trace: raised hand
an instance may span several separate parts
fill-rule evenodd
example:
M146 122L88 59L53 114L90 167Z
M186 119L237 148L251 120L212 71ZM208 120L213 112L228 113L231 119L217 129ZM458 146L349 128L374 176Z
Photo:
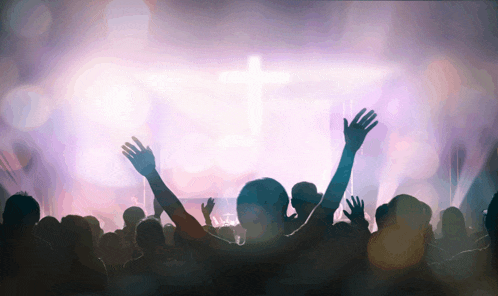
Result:
M203 202L201 205L201 209L204 216L210 216L212 212L215 205L214 200L213 198L209 198L206 206L205 207Z
M349 200L346 200L350 209L351 209L351 213L349 213L344 210L343 212L348 219L353 222L358 220L359 219L365 220L364 219L364 203L362 200L361 203L358 195L355 200L354 196L350 196L353 203L351 204Z
M125 145L121 146L123 149L122 153L128 158L135 168L141 175L146 176L150 175L155 169L156 165L154 156L150 147L145 148L141 142L135 137L132 137L133 141L137 144L140 149L136 148L135 146L128 142L125 143Z
M366 109L362 109L354 118L350 125L348 125L348 121L344 117L344 131L346 146L354 152L358 151L364 141L366 136L378 123L376 120L372 125L372 121L376 118L377 114L372 110L360 119L360 118L366 111Z

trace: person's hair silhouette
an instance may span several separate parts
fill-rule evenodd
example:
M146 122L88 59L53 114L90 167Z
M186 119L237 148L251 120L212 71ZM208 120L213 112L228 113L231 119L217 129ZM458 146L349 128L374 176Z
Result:
M125 223L125 227L130 227L134 228L141 220L145 218L145 212L139 207L133 206L126 209L123 214L123 219Z
M40 219L40 210L39 203L31 196L30 196L25 192L19 192L9 198L6 202L5 207L3 214L3 224L8 227L19 228L28 228L32 230L36 223L38 223Z
M388 217L388 209L389 209L387 204L382 204L384 205L379 206L376 211L375 216L376 221L378 229L380 230L384 228L385 228L387 219Z
M136 230L136 240L137 244L142 250L145 253L153 252L155 248L159 246L166 247L166 242L164 234L163 229L159 221L155 218L148 218L138 223Z
M40 220L37 224L34 229L34 234L40 238L50 243L53 248L56 249L60 246L61 242L60 238L61 232L61 226L59 221L54 217L50 216L46 216Z
M284 223L289 202L289 198L283 186L275 180L270 178L265 178L248 182L243 188L237 198L237 213L241 226L247 230L246 237L246 242L255 241L264 241L269 240L283 233Z
M465 224L465 220L462 212L458 208L454 207L450 207L443 212L442 219L442 231L443 237L451 238L458 237L467 236Z
M61 286L63 293L83 293L91 291L103 291L107 285L107 272L104 263L98 259L95 253L90 225L83 217L75 215L69 215L61 218L62 235L65 247L64 249L65 265L66 272L61 279L63 283Z
M291 204L295 209L299 220L306 220L316 205L320 203L322 195L317 192L317 188L314 183L305 182L301 182L294 185L292 189L292 195Z
M491 245L493 249L493 250L497 250L498 244L498 193L496 193L488 207L485 223L485 225L491 241Z

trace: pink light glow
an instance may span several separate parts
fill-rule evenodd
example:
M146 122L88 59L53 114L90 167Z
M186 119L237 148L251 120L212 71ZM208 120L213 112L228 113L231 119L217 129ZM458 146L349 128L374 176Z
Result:
M2 22L14 38L1 43L0 76L0 112L5 140L0 146L15 173L22 172L23 160L15 159L11 144L20 138L28 139L42 150L49 149L46 159L59 159L55 166L61 177L55 188L59 215L75 212L85 214L107 211L117 213L137 199L151 212L152 196L148 188L144 191L143 180L120 153L120 146L134 135L153 148L161 174L180 198L236 197L245 182L259 177L274 177L289 191L295 183L305 180L316 183L319 191L324 191L337 166L344 141L342 122L364 107L376 109L380 123L370 134L357 158L347 194L361 195L369 187L379 188L371 206L386 203L400 190L407 190L437 209L462 204L476 179L482 171L498 137L496 125L498 69L492 41L476 43L477 38L492 38L487 29L462 11L480 11L481 6L468 2L464 8L452 7L458 19L448 14L440 17L435 3L415 2L356 2L318 1L293 11L267 3L222 3L207 11L200 2L164 1L115 0L85 6L76 1L62 1L61 12L47 2L16 0L2 16ZM449 180L456 164L449 160L452 147L459 144L467 154L456 179ZM9 192L19 186L6 181Z

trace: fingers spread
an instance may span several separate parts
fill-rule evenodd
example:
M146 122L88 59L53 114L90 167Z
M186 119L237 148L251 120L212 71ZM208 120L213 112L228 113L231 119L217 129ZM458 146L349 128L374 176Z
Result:
M363 109L356 115L351 124L357 124L359 119L360 119L361 116L366 112L366 108Z
M347 119L344 118L344 129L345 131L348 127L348 123Z
M364 122L363 126L366 127L377 117L377 114L373 114L373 116L372 116L367 120Z
M125 150L129 155L134 156L136 155L134 152L127 147L123 145L124 146L121 146L123 150Z
M353 209L354 208L352 204L351 204L349 200L346 200L347 203L350 208Z
M358 124L363 125L365 122L366 121L372 116L373 113L374 115L374 110L372 110L364 116L363 117L359 122Z
M135 142L142 151L146 150L146 149L142 143L135 137L132 137L132 140L136 141Z
M344 210L343 212L346 217L351 220L351 216Z
M133 150L136 154L140 153L140 151L133 145L127 142L126 141L125 145Z
M129 154L126 152L124 151L122 152L124 156L126 156L130 161L134 161L133 157Z
M375 127L378 123L378 121L375 122L366 129L366 131L367 133Z

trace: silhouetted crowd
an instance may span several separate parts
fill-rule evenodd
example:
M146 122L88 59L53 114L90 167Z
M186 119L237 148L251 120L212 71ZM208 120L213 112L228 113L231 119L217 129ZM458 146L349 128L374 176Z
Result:
M210 217L216 202L211 198L200 207L205 219L203 225L187 212L179 200L157 173L153 151L133 137L134 144L126 143L122 146L124 154L138 172L147 179L155 196L153 216L147 217L140 207L130 207L123 214L124 228L105 234L94 216L65 215L61 220L48 216L40 220L40 207L37 201L26 192L19 192L9 198L4 205L3 222L0 228L0 295L291 295L498 295L497 259L498 233L498 192L491 200L484 223L486 231L468 234L463 214L458 208L450 207L441 213L441 237L436 239L430 223L433 213L428 205L409 195L398 195L376 209L375 218L378 230L371 233L364 213L364 203L358 196L346 201L350 209L343 212L350 222L336 222L334 217L349 182L355 157L370 130L377 124L375 112L364 109L350 123L344 118L345 144L337 170L323 194L318 193L315 184L302 182L293 186L290 198L282 185L271 177L247 182L237 197L237 214L240 225L214 228ZM159 218L164 210L174 224L162 225ZM296 215L287 218L289 202L296 209Z

